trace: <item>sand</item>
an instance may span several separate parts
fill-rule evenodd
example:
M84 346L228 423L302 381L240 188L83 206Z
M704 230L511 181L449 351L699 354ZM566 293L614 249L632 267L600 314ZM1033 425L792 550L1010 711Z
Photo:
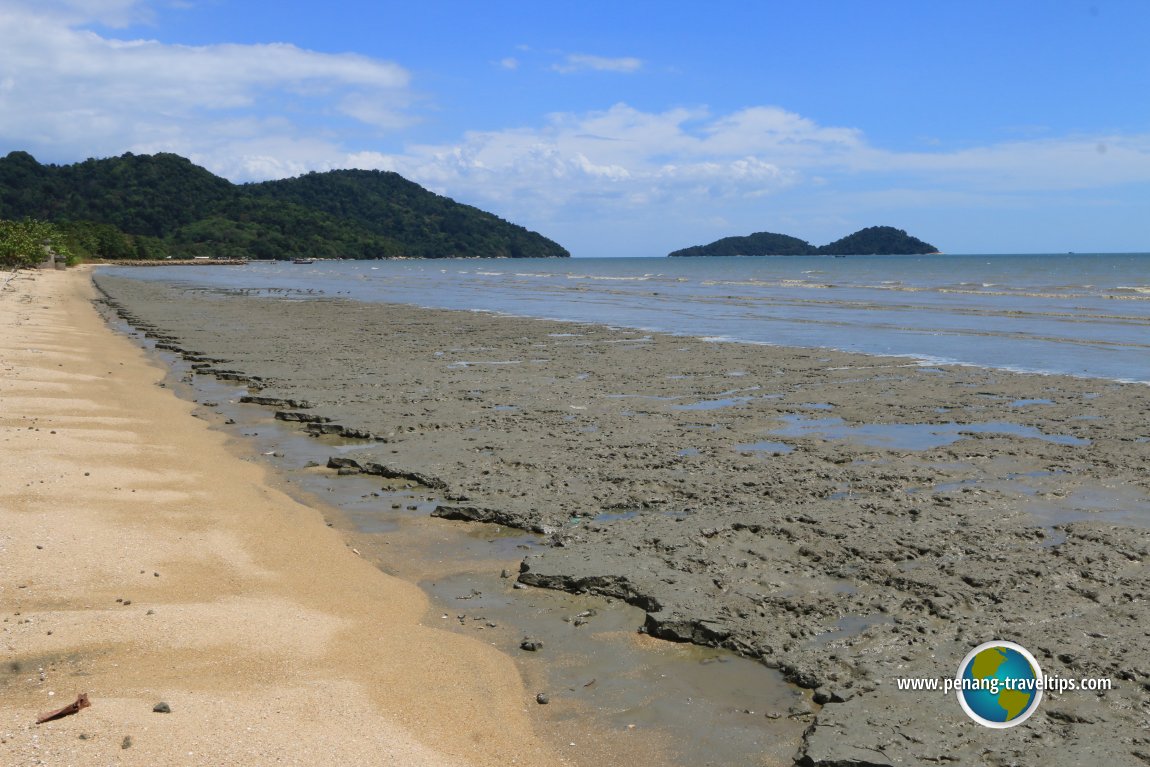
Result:
M94 294L86 271L0 274L0 568L3 665L0 669L0 763L7 765L268 765L272 764L523 765L566 763L538 740L524 709L533 704L509 658L478 641L419 625L428 604L420 589L384 574L357 556L317 513L268 485L263 467L237 458L222 435L191 415L192 406L159 385L165 373L125 338L109 330L90 303ZM87 692L92 705L72 716L36 726L37 716L72 701ZM162 701L171 713L152 711Z
M802 765L963 763L1037 765L1150 763L1150 636L1146 629L1150 591L1150 430L1150 387L1100 380L918 365L913 360L705 341L608 327L331 300L294 301L99 276L98 281L129 320L195 368L190 377L220 376L243 385L285 417L317 420L299 427L370 439L360 450L340 450L332 467L419 481L441 517L507 525L538 532L547 545L522 559L520 584L603 594L642 607L649 635L732 649L781 672L817 702L786 713L806 729L793 745ZM998 733L967 720L952 695L897 690L898 678L952 678L966 652L990 639L1016 641L1034 652L1047 676L1109 680L1109 692L1050 694L1026 724Z

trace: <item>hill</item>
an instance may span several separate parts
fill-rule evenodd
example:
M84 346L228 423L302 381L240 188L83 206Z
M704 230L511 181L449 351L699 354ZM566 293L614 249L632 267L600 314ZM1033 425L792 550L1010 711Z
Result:
M819 253L825 255L906 255L939 253L937 247L909 235L903 230L888 226L875 226L866 228L817 249Z
M32 218L55 223L78 254L106 258L188 258L196 256L291 259L301 257L365 259L387 257L566 257L570 254L556 242L489 213L433 193L391 172L348 170L312 173L292 179L236 185L175 154L128 155L61 166L41 164L27 152L14 152L0 159L0 219Z
M727 237L708 244L681 249L668 253L669 257L715 256L840 255L901 255L938 253L938 249L932 245L909 235L903 230L887 226L876 226L863 229L827 245L816 247L803 240L786 235L765 232L739 237Z
M764 255L812 255L818 250L805 241L791 236L766 232L760 232L745 236L734 236L721 239L707 245L694 246L669 253L669 257Z

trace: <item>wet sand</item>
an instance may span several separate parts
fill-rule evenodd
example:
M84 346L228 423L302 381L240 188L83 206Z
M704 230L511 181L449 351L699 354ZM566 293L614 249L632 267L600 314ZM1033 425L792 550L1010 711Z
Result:
M947 760L976 764L1142 764L1149 756L1145 724L1150 698L1150 643L1146 633L1150 504L1150 391L1146 386L955 367L930 368L902 359L704 341L601 327L328 300L294 301L178 288L101 276L96 280L126 316L205 373L243 382L263 406L314 431L365 438L365 448L335 454L334 469L418 483L437 498L434 514L537 531L550 545L525 557L517 579L524 584L606 595L641 607L648 635L728 648L760 661L812 693L819 704L786 712L807 728L794 745L802 764L919 764ZM1014 640L1034 652L1047 676L1107 678L1115 685L1109 692L1048 694L1037 715L1006 732L986 730L966 719L951 695L895 690L896 677L951 677L970 648L992 639Z
M94 293L85 272L0 273L0 451L0 555L4 576L0 585L4 662L0 670L0 764L194 765L335 764L486 765L570 764L538 738L527 713L534 704L509 658L482 642L419 624L429 604L419 588L383 573L359 557L317 512L269 486L262 465L237 459L222 435L191 415L192 406L160 386L165 373L126 338L109 330L91 304ZM36 726L37 716L74 701L86 692L92 705L71 716ZM162 701L171 713L152 711Z

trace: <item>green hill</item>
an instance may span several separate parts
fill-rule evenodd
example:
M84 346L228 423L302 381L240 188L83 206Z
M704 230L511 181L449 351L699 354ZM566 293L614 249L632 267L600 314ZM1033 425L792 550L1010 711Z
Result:
M762 232L746 236L727 237L708 244L690 247L670 252L669 257L712 256L770 256L793 255L900 255L937 253L938 249L932 245L909 235L903 230L887 226L878 226L865 228L827 245L815 247L803 240L786 235Z
M32 218L55 223L78 254L106 258L190 258L196 256L247 258L513 257L568 257L566 249L541 235L473 207L454 202L390 172L347 170L308 174L297 178L236 186L175 154L128 155L62 166L42 165L26 152L14 152L0 159L0 219Z
M903 230L888 226L875 226L865 228L818 249L819 253L825 255L906 255L939 253L938 248L930 244L909 235Z
M738 236L723 238L708 245L694 246L669 253L669 257L712 256L724 256L795 255L810 255L816 253L817 249L804 240L786 235L766 232L760 232L745 236Z

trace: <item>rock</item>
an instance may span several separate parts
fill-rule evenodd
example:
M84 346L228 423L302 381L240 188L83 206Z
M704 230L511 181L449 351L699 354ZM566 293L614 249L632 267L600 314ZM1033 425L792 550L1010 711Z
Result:
M535 652L543 648L543 644L541 640L529 637L525 637L520 644L520 648L526 651Z
M171 709L168 703L161 701L154 705L152 711L156 713L162 713L164 714L171 713Z
M788 717L800 717L812 714L814 710L810 702L806 699L802 698L789 707L787 713Z
M549 696L545 692L541 692L536 695L536 703L543 705L549 704L550 700Z
M277 411L274 416L276 420L306 423L330 423L331 419L327 417L311 414L292 411Z
M285 407L293 409L311 409L313 404L305 400L286 399L266 396L242 395L239 401L245 403L277 407ZM219 371L214 374L219 377L221 371Z

